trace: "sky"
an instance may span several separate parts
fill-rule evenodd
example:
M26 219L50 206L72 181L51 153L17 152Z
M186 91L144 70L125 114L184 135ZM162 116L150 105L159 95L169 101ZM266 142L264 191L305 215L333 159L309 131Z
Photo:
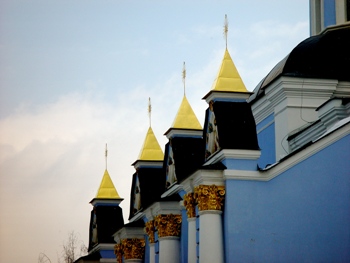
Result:
M105 144L108 144L108 171L120 196L124 199L121 205L126 223L129 215L131 181L134 169L131 165L138 158L149 124L147 107L149 96L152 102L152 128L162 148L166 142L164 134L171 126L183 97L182 66L186 61L186 95L202 126L207 103L202 99L210 90L220 66L225 50L225 40L223 34L224 17L227 13L229 23L228 50L248 90L252 91L262 78L299 43L309 36L309 8L307 0L264 0L177 1L63 0L0 0L0 262L37 262L40 253L45 253L54 263L61 254L62 246L71 231L75 232L82 243L88 244L89 217L92 206L88 203L95 197L105 169Z

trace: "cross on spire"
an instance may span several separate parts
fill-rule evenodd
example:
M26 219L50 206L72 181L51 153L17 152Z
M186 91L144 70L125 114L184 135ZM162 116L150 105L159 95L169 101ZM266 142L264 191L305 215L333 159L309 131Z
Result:
M107 169L107 160L108 152L107 148L107 144L106 142L105 151L105 159L106 171Z
M183 62L183 64L182 77L184 88L184 94L185 96L186 86L185 88L186 73L185 62Z
M148 106L148 110L149 120L149 125L151 128L151 109L152 111L151 100L149 96Z
M228 25L227 14L225 14L224 29L224 35L226 44L226 48L227 50L227 45L228 31Z

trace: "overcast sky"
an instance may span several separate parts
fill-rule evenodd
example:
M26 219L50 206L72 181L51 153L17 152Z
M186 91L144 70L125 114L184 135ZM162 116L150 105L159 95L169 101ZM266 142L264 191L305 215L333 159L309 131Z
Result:
M229 26L228 49L248 90L252 90L265 75L299 43L309 36L308 1L304 0L169 1L45 0L0 0L0 207L1 211L0 228L0 262L36 262L40 252L45 252L55 263L70 230L74 230L87 246L91 206L89 202L96 194L105 169L104 150L106 142L109 150L108 170L120 196L125 198L121 205L127 223L131 180L134 170L131 165L137 158L149 125L147 112L148 96L152 101L152 127L162 148L166 142L164 134L171 125L182 99L183 89L181 73L184 60L187 68L186 91L187 97L203 126L206 105L202 98L211 88L224 54L225 42L223 35L224 14L228 15Z

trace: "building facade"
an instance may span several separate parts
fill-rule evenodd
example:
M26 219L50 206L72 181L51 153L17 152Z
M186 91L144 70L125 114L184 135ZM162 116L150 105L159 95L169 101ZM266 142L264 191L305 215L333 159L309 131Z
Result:
M259 83L252 93L247 90L229 53L226 48L219 72L213 86L203 98L208 104L205 121L202 128L185 95L172 125L165 134L169 141L164 148L164 155L150 126L140 155L134 164L135 172L130 192L131 198L129 223L121 225L112 234L115 242L113 260L119 262L175 263L190 262L350 262L350 24L346 22L326 29L300 43Z

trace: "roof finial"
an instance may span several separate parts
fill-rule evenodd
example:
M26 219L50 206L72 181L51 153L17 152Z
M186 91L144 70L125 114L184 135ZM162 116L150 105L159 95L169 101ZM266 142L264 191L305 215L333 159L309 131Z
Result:
M185 62L183 62L182 78L183 79L184 91L184 97L185 95L185 90L186 92L185 88L186 89L185 85L186 73Z
M149 121L149 125L151 128L151 109L152 111L151 100L149 96L148 107Z
M106 142L105 151L105 159L106 171L107 169L107 158L108 152L107 148L107 144Z
M227 14L225 14L224 29L224 33L226 44L226 48L227 50L227 45L228 31L228 25Z

